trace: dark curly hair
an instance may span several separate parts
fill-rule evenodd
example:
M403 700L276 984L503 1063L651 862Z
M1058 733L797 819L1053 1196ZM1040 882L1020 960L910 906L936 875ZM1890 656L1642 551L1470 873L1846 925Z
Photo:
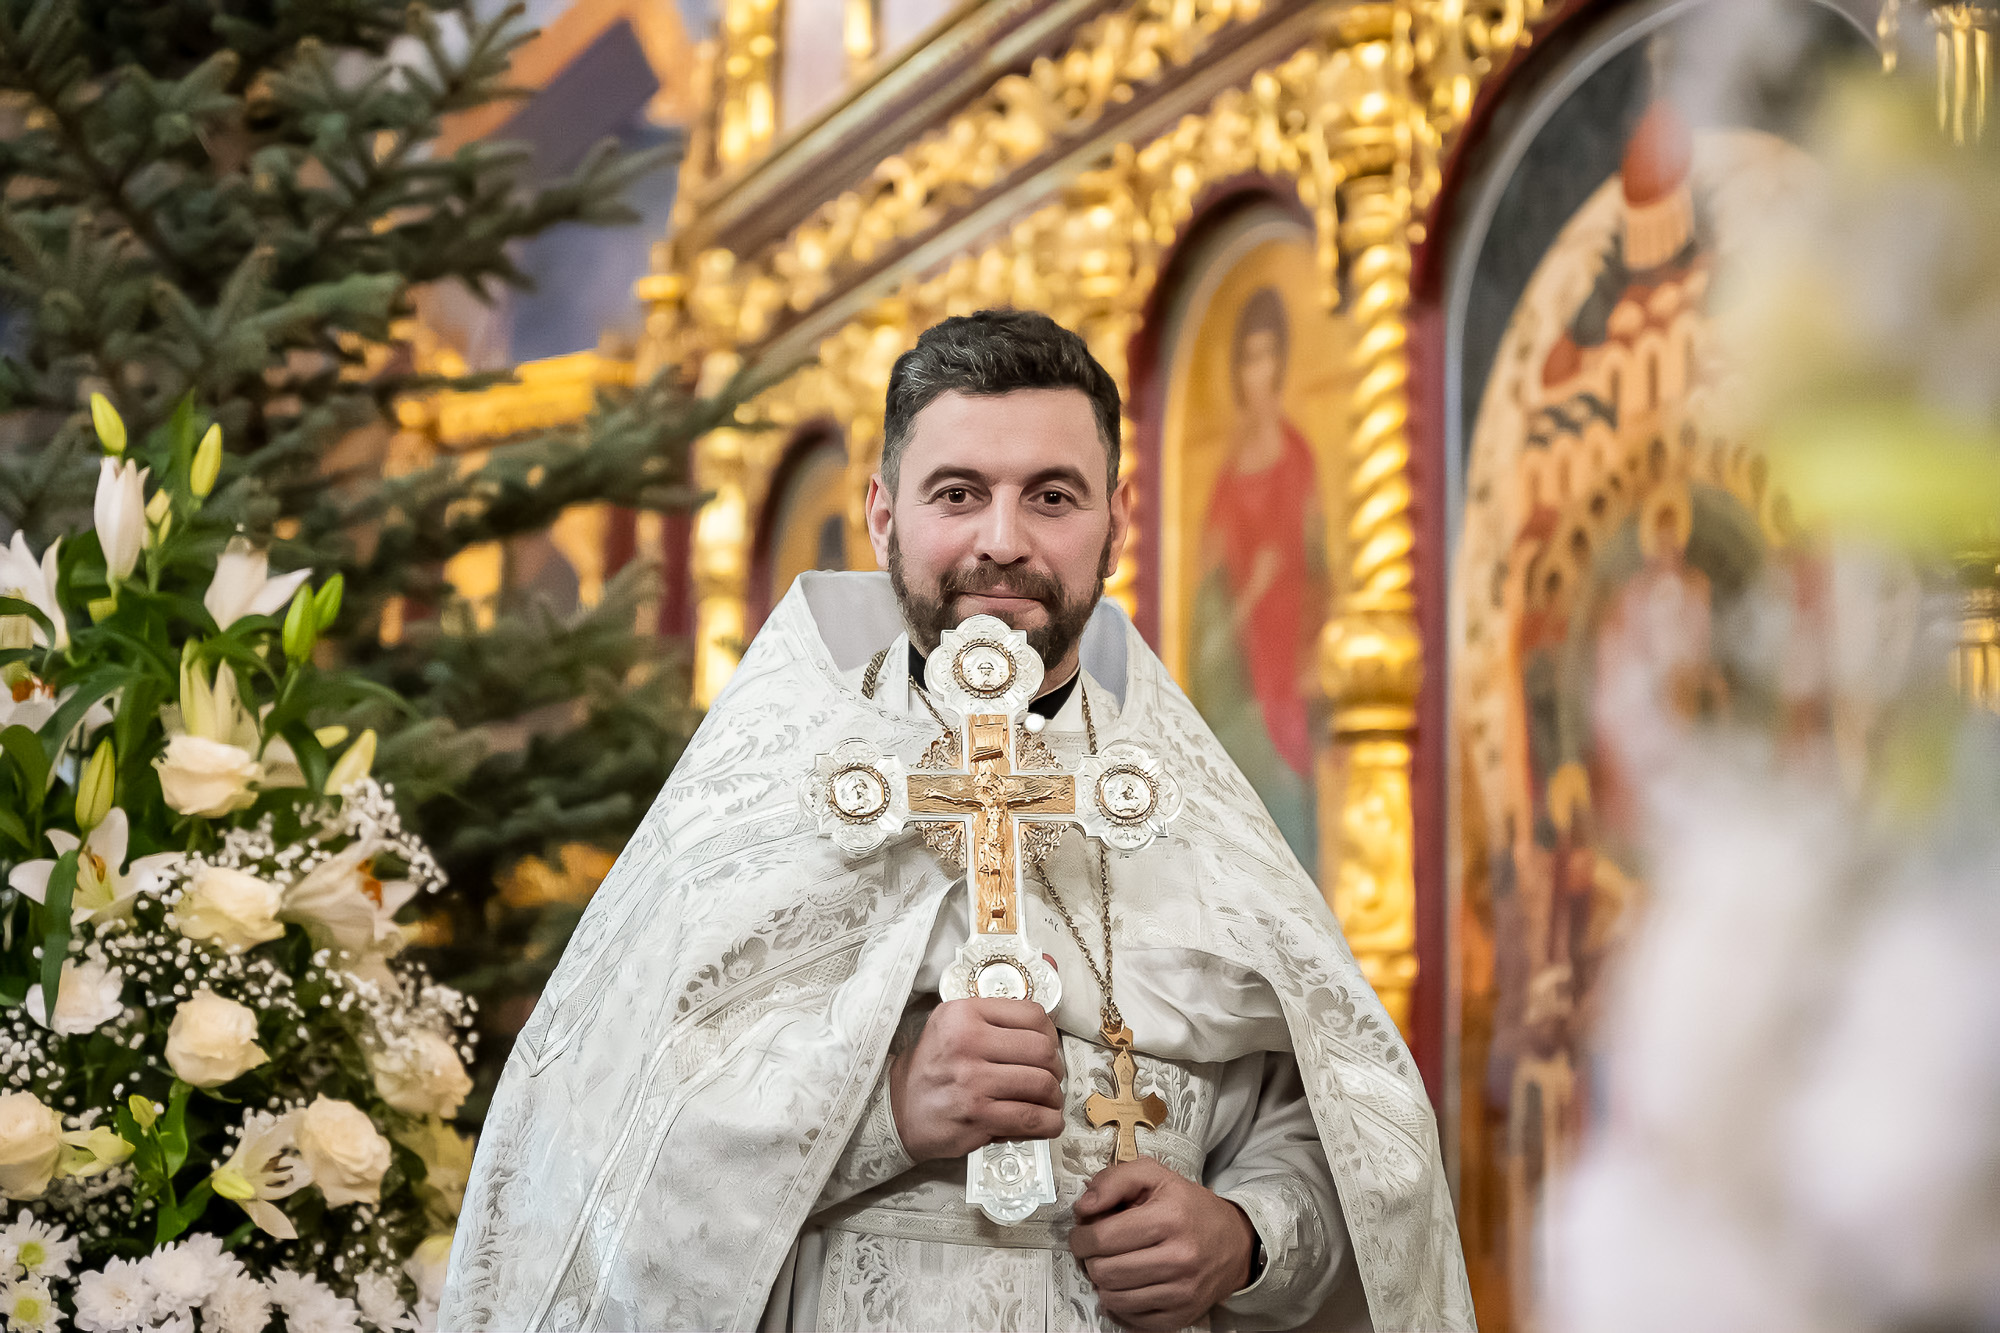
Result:
M926 330L913 348L895 361L886 395L881 474L891 494L897 490L902 455L908 443L917 414L942 394L997 395L1023 389L1062 388L1079 390L1090 400L1098 432L1107 452L1107 486L1115 487L1119 464L1121 404L1118 387L1081 338L1041 312L997 308L946 319Z

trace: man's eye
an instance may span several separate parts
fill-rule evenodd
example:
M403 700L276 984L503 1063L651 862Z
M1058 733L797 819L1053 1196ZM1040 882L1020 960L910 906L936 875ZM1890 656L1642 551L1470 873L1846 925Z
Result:
M963 487L951 487L940 492L940 498L947 503L955 505L965 503L969 498L969 491Z
M1052 490L1042 493L1042 502L1052 507L1058 507L1070 503L1070 497L1067 493L1057 490Z

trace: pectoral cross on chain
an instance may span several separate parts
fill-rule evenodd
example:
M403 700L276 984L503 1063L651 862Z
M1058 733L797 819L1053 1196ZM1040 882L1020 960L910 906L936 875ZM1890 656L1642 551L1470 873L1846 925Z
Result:
M1134 1161L1139 1157L1135 1130L1140 1126L1155 1130L1164 1125L1169 1109L1165 1101L1155 1093L1140 1099L1136 1094L1136 1060L1131 1051L1133 1036L1129 1027L1121 1027L1115 1034L1106 1028L1104 1035L1116 1053L1113 1062L1114 1094L1094 1093L1085 1101L1085 1113L1091 1126L1099 1128L1116 1123L1118 1131L1113 1159L1114 1163Z

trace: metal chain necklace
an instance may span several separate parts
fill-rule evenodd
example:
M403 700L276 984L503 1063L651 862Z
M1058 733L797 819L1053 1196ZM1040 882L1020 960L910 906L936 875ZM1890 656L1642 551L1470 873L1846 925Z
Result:
M1113 941L1109 908L1107 854L1101 841L1097 846L1096 873L1101 934L1104 944L1104 966L1100 969L1090 948L1065 901L1049 879L1042 864L1034 866L1035 878L1066 925L1085 963L1098 983L1103 1000L1100 1011L1101 1027L1107 1043L1116 1046L1121 1032L1127 1045L1131 1038L1114 999L1112 979L1113 967ZM1079 689L1089 754L1096 755L1097 740L1086 689Z

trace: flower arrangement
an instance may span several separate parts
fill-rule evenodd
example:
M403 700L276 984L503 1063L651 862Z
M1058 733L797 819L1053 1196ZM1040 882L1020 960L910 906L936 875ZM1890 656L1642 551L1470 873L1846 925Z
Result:
M390 788L371 776L376 736L340 724L380 687L317 663L316 643L340 612L341 577L312 586L310 569L273 574L266 553L205 510L225 462L219 425L202 430L190 403L140 442L102 396L92 396L93 419L104 450L92 528L34 553L19 532L0 553L0 1023L0 1200L0 1271L0 1315L12 1330L216 1329L221 1333L421 1328L430 1323L471 1158L471 1140L449 1124L469 1090L471 1002L400 957L399 909L443 882L429 851L401 826Z

